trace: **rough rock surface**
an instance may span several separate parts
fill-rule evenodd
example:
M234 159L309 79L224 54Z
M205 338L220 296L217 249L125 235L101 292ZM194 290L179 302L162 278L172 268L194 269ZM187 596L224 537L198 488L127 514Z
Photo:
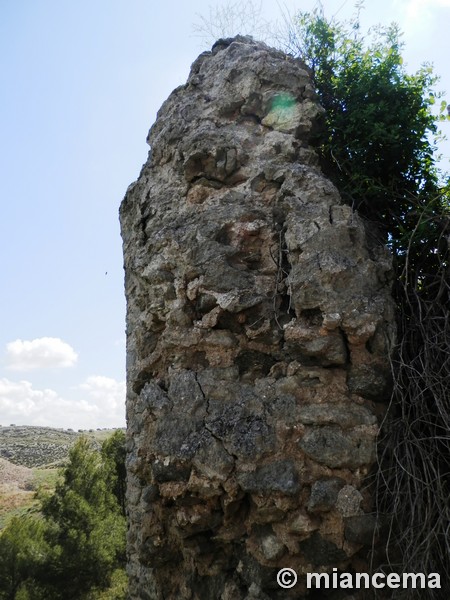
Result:
M127 375L129 552L130 599L253 599L307 597L304 573L334 568L362 570L374 522L369 489L363 483L374 462L379 417L389 389L389 354L393 332L393 305L389 295L391 268L389 253L372 238L358 215L342 202L336 189L322 174L309 141L322 113L303 63L245 37L222 40L194 62L187 84L176 89L163 105L149 134L150 154L137 182L131 185L121 206L127 305ZM280 567L292 567L300 577L292 590L278 588L275 575Z

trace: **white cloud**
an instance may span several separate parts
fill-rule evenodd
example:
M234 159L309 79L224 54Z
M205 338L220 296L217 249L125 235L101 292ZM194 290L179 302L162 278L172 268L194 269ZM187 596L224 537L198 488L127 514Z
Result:
M103 376L89 376L85 383L80 385L81 389L86 391L92 402L103 411L104 416L109 419L121 415L123 419L126 394L126 385L125 381L116 381L115 379Z
M45 368L60 368L71 367L76 363L78 356L71 346L59 338L47 337L42 337L30 341L18 339L7 344L7 352L8 368L14 370L29 370Z
M120 382L110 378L98 376L88 377L85 383L79 386L78 390L88 396L75 399L65 399L52 389L35 389L29 381L12 381L6 378L0 379L0 423L5 426L10 424L60 427L76 429L85 429L123 426L125 421L125 382Z

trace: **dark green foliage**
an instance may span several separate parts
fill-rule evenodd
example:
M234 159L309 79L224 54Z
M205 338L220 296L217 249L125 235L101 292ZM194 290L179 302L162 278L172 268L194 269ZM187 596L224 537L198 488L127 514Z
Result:
M45 583L52 598L80 598L93 587L106 587L109 582L110 574L124 554L125 523L116 499L108 484L110 469L109 464L105 465L99 452L93 448L90 441L82 437L71 450L69 463L64 472L64 479L57 487L54 494L43 502L43 513L48 523L47 536L52 548L50 558L45 576Z
M123 455L120 450L123 446L123 435L115 434L113 439L100 453L87 438L81 438L71 449L67 466L63 471L63 477L52 495L42 498L42 519L13 520L0 536L0 599L14 600L19 590L26 590L24 598L31 600L71 600L89 598L90 592L107 588L115 570L125 564L125 523L123 508L115 494L114 485L118 485L118 472L122 472L120 462Z
M25 517L20 518L14 517L0 536L0 600L14 600L19 590L29 587L33 582L34 577L42 570L48 550L44 537L44 527L43 523L33 518Z
M335 182L344 200L377 225L384 240L389 243L396 255L403 256L409 247L411 260L410 234L416 226L418 218L425 210L427 219L422 219L422 227L426 224L422 241L414 237L414 252L422 253L421 245L425 238L434 245L439 235L440 223L436 223L449 208L450 189L440 181L436 160L434 140L438 134L437 121L444 119L445 101L441 102L439 118L432 114L432 109L440 95L432 90L437 81L430 66L425 66L413 75L408 74L403 65L399 30L395 25L387 28L374 28L368 41L361 35L357 17L352 23L339 23L327 20L320 10L313 13L301 13L291 36L291 44L310 67L321 104L326 110L324 127L316 139L324 169Z
M107 475L108 486L113 492L121 509L123 516L125 516L125 502L126 480L126 474L125 459L126 455L125 440L125 434L123 430L117 430L102 444L102 452L103 464L108 470L108 477Z

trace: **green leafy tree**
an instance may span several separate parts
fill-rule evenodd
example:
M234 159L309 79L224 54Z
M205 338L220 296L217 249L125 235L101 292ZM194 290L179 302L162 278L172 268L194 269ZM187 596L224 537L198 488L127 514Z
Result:
M48 548L44 538L44 524L36 518L28 517L14 517L0 534L0 600L15 600L19 592L34 587L34 580L42 568L46 559Z
M125 516L126 469L125 464L126 453L125 440L125 435L124 431L119 429L114 432L108 439L103 442L101 451L104 467L107 471L107 481L109 489L114 493L123 516Z
M448 184L442 183L436 163L436 148L434 142L438 134L437 121L445 119L446 102L441 99L440 114L436 117L432 112L440 95L433 90L437 80L430 66L426 64L413 75L406 73L401 52L400 34L397 25L374 28L367 40L361 35L358 17L348 24L326 19L321 8L311 13L300 13L291 32L290 45L309 65L322 106L326 109L324 126L317 139L323 167L336 183L344 200L377 225L384 238L397 256L404 256L408 248L411 261L413 251L423 252L422 243L426 240L436 247L438 242L440 221L449 203L450 192ZM416 229L418 215L426 213L426 219L422 219L422 227L427 224L424 235L414 237L414 248L411 247L411 233Z
M104 465L100 451L93 448L89 439L81 438L70 451L69 462L64 471L63 480L57 486L53 495L44 500L42 509L47 525L46 535L51 549L47 557L45 572L41 573L40 580L50 599L71 599L82 598L93 588L103 589L109 585L111 574L124 558L125 521L113 492L108 487L109 467Z
M97 598L125 598L126 578L123 568L125 560L125 439L124 432L119 430L104 442L101 451L86 438L81 438L70 451L68 463L53 494L41 497L42 513L39 518L13 518L0 536L0 600L93 600Z

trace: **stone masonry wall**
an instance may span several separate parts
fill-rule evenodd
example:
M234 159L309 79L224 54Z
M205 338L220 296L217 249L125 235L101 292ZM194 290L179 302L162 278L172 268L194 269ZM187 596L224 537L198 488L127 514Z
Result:
M243 600L311 597L305 587L305 572L338 569L368 570L365 559L372 540L374 521L370 490L365 481L375 461L375 443L382 407L389 395L389 354L393 329L393 307L390 295L391 262L388 252L375 242L359 216L342 203L337 190L321 172L309 140L323 112L317 102L307 70L301 62L246 37L221 40L194 62L187 84L176 89L164 103L149 134L150 155L136 183L130 186L121 207L127 306L127 374L129 553L130 598L143 600L182 599ZM293 590L281 590L275 580L280 567L295 568L300 578Z

